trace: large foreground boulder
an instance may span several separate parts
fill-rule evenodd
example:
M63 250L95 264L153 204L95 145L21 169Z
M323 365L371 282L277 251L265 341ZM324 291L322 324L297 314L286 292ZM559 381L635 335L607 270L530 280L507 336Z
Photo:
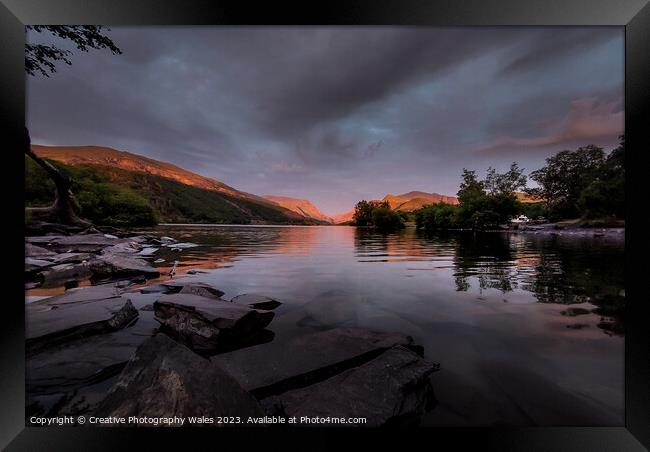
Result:
M260 399L310 385L322 381L346 370L366 363L392 347L399 345L421 351L414 345L412 337L398 333L380 333L361 329L343 328L313 333L282 341L276 341L214 356L211 359L239 381L244 388Z
M395 346L362 365L347 370L321 382L302 388L288 391L280 395L271 397L262 401L263 406L267 407L268 414L300 418L365 418L363 424L346 424L353 426L376 426L415 423L433 406L434 400L433 391L429 375L438 369L438 365L426 361L412 351L401 346ZM304 421L299 425L310 425ZM326 425L347 425L335 423Z
M104 400L94 414L101 417L113 416L118 417L180 417L184 418L204 416L211 419L210 425L244 425L248 416L260 417L265 414L258 402L231 377L219 367L163 334L157 334L139 347ZM242 424L218 424L220 418L229 417L240 417Z
M72 293L70 297L63 296L32 303L26 304L26 349L28 355L77 339L94 335L118 330L132 323L138 316L138 312L130 301L109 294L107 298L92 299L93 295L85 300L74 301L75 297L83 298L86 294L81 289ZM100 290L111 290L106 287Z
M196 295L179 293L180 294L162 295L154 304L154 313L156 318L161 324L161 329L194 350L210 352L248 342L264 330L274 317L274 312L253 309L228 302Z

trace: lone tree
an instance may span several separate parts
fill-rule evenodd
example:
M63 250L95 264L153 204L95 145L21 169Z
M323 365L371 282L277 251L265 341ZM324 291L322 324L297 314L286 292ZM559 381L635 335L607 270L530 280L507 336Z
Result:
M36 155L31 148L31 141L29 131L26 126L25 133L24 153L45 170L54 183L56 188L54 204L50 207L26 208L30 213L41 218L68 225L89 227L90 223L79 216L80 208L71 190L72 181L68 175L63 173L52 164ZM121 50L115 45L111 39L102 34L102 26L29 26L25 28L39 33L47 32L59 38L70 41L75 44L78 50L86 52L90 49L108 49L114 54L122 54ZM56 72L56 63L61 61L68 65L72 64L68 58L73 52L52 45L27 43L25 49L25 69L27 74L31 76L41 75L47 77L52 73Z

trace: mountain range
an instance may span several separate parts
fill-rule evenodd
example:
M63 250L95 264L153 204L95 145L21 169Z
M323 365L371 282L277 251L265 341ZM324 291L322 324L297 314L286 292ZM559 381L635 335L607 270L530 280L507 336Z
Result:
M274 223L287 224L323 224L323 221L308 217L290 210L262 197L238 190L220 181L196 174L174 165L127 152L105 147L90 146L76 147L69 146L55 147L32 145L34 152L41 157L55 162L60 166L78 176L87 177L99 183L113 184L133 191L147 200L157 213L161 222L264 224Z
M328 223L334 223L334 220L324 214L314 205L308 199L299 199L281 196L265 195L264 198L305 217L314 219Z
M139 155L106 147L92 146L50 146L32 145L36 154L66 167L75 168L92 173L93 178L100 182L114 183L132 189L147 199L157 212L162 222L208 222L312 224L339 224L351 221L355 209L331 216L325 215L310 200L273 195L258 196L238 190L218 180L194 173L169 163L159 161ZM388 194L380 201L387 201L392 209L409 212L428 204L438 203L459 204L456 197L420 191L413 191L398 195Z

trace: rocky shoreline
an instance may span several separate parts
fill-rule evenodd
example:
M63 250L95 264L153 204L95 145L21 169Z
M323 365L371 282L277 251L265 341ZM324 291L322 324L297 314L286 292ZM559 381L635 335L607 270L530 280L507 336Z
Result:
M285 419L296 417L365 417L364 426L415 424L435 403L430 375L440 366L423 359L423 350L407 335L347 328L316 331L287 339L275 339L270 327L281 302L259 294L242 294L225 301L223 291L192 278L179 278L142 286L149 279L161 276L150 263L162 247L179 250L195 246L169 237L127 234L106 234L95 230L88 233L42 235L26 237L26 288L68 286L62 294L26 303L26 360L27 416L93 415L102 417L119 416L206 417L214 425L246 425L246 419L267 416ZM241 422L223 423L223 417L241 418ZM74 287L87 278L94 284L86 287Z

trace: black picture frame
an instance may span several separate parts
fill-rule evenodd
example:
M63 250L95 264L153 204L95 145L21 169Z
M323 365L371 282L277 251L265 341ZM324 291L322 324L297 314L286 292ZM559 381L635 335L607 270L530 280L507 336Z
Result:
M627 214L626 219L626 269L625 426L616 428L584 428L558 427L479 429L421 429L414 431L359 430L365 439L385 445L394 442L405 448L407 439L417 439L421 447L439 448L442 440L456 448L469 445L485 450L589 450L646 450L650 445L650 337L644 327L644 320L648 318L641 266L634 265L635 257L646 256L647 242L640 234L648 229L647 212L638 206L648 205L642 157L648 152L650 83L650 6L647 0L448 0L443 1L401 0L331 1L294 3L233 1L168 0L2 0L0 7L1 81L5 167L2 173L6 214L18 227L7 226L7 235L21 232L24 204L19 187L23 187L22 156L17 151L24 133L25 109L24 26L32 24L175 25L335 25L497 26L586 25L625 26L625 121L627 154L626 171ZM151 450L156 442L169 446L187 447L187 440L206 439L209 448L222 448L226 440L240 446L251 440L263 442L265 448L296 447L303 450L326 447L336 430L300 430L313 436L275 429L271 432L243 433L239 430L182 430L59 427L53 428L25 427L24 292L21 265L24 253L22 240L8 238L5 248L6 261L16 274L16 278L6 277L2 312L0 389L3 408L0 412L0 446L9 450L111 450L133 446L133 439L144 437ZM355 436L358 432L346 431L346 437Z

